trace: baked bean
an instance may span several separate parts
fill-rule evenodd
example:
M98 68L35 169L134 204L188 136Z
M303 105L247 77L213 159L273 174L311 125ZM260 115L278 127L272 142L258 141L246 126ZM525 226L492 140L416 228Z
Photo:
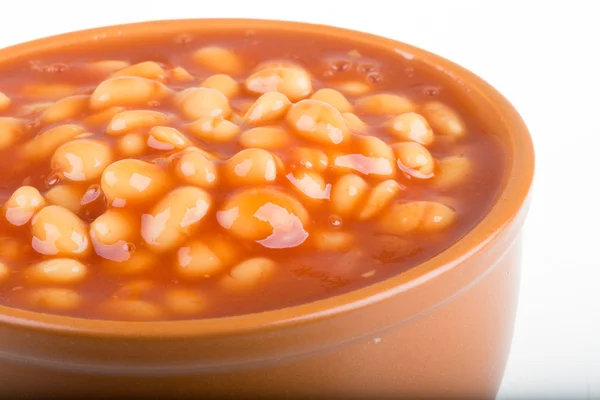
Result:
M123 76L108 79L100 83L93 92L90 99L90 107L94 110L98 110L116 106L145 106L152 101L159 101L163 99L169 94L170 90L163 84L157 81L140 77Z
M321 200L330 198L331 184L326 183L323 177L317 172L309 170L297 170L287 174L286 177L293 186L296 189L304 196L310 200Z
M115 106L93 113L86 117L84 119L85 124L89 126L96 127L106 124L110 122L114 116L125 110L125 108L120 106Z
M48 159L61 145L75 138L84 132L84 128L82 126L73 124L66 124L51 128L41 133L36 137L26 142L22 147L22 151L25 157L33 161L37 162Z
M222 227L239 238L256 242L268 248L286 248L298 246L304 242L308 236L306 229L309 222L309 215L303 205L293 197L278 189L270 187L258 187L245 189L230 196L223 204L217 214L217 220Z
M69 210L61 206L50 205L43 208L34 215L31 221L32 241L32 248L40 254L47 255L85 257L89 249L89 239L86 225L78 216Z
M13 237L2 236L0 239L0 256L2 259L14 261L20 261L26 255L32 252L29 244L21 242L21 241Z
M12 102L11 103L11 99L5 94L6 93L0 92L0 111L3 111L9 108Z
M290 162L290 166L294 169L303 168L301 169L313 170L318 172L322 172L326 170L329 164L328 156L322 150L314 148L304 147L296 147L291 151Z
M195 77L184 68L180 66L170 69L169 74L170 78L176 81L186 83L195 81Z
M55 185L46 192L44 196L49 205L54 205L61 206L76 214L79 213L81 206L81 202L85 192L81 187L73 185L64 185Z
M356 101L356 108L358 112L373 115L395 115L414 111L416 108L415 104L408 98L396 95L388 94L377 94L364 97Z
M331 192L331 207L334 212L342 216L349 216L353 214L367 193L369 188L367 182L361 177L355 174L346 174L341 177L333 184Z
M189 88L180 92L175 95L175 102L183 116L189 120L196 120L203 117L228 118L231 114L231 109L227 97L217 89L204 87L197 88Z
M24 133L25 129L24 123L20 120L16 118L6 117L0 117L0 151L7 149L13 145L20 137Z
M136 204L151 201L167 189L169 184L169 176L160 166L135 159L123 159L110 164L103 172L101 180L101 186L102 190L106 196L108 203L116 207L123 207L127 204Z
M200 240L195 240L179 249L177 254L176 269L179 276L188 280L201 280L215 275L221 273L226 266L225 262L214 252L208 244Z
M113 299L100 306L100 312L119 319L137 321L147 321L160 319L164 312L161 307L149 302L141 300L121 300Z
M136 133L132 133L126 134L118 138L116 145L117 151L121 154L127 157L134 157L142 155L145 151L146 147L146 136L140 133Z
M269 152L265 150L256 148L251 148L240 151L230 158L226 163L223 172L229 184L236 185L262 184L265 183L274 182L277 178L278 173L277 166L274 156Z
M222 74L217 74L209 77L200 84L201 87L210 88L215 89L219 91L229 99L233 98L239 95L240 91L240 84L228 75Z
M160 150L171 150L175 149L180 150L191 145L190 140L182 133L178 130L174 128L166 126L154 126L149 132L147 141L148 147Z
M75 139L60 146L54 153L51 160L51 167L61 178L71 181L81 182L95 180L101 176L103 171L112 162L112 151L106 142L98 140L82 139Z
M140 77L157 81L162 82L166 82L166 72L161 66L154 62L150 61L143 62L126 67L115 72L109 77L112 78L124 76L129 76Z
M433 132L429 124L425 118L419 114L412 112L402 114L390 120L386 124L389 132L402 141L412 141L427 146L433 142L434 138Z
M16 114L20 117L25 116L31 116L42 112L46 109L52 106L55 102L49 101L51 102L39 102L27 104L22 105L19 110Z
M192 61L198 65L211 72L218 73L222 73L232 75L240 74L243 70L243 63L239 56L232 51L223 47L217 46L206 46L195 51L192 55Z
M316 100L303 100L291 106L286 118L287 122L294 130L297 134L306 139L325 145L337 145L344 144L350 140L350 132L340 112L332 106L326 103Z
M291 102L296 102L309 96L312 91L312 85L310 76L307 72L300 68L294 67L272 67L259 70L248 77L245 82L245 87L250 93L259 94L263 94L269 92L279 92L284 94Z
M129 252L129 258L121 261L117 261L108 259L101 260L100 265L101 269L113 275L127 276L140 274L148 271L157 266L159 261L160 261L155 254L150 251L143 249L136 249L132 252ZM127 254L123 252L119 254Z
M183 315L188 315L197 314L203 311L207 308L207 298L197 291L186 289L175 289L166 293L164 299L166 308L171 312Z
M230 271L229 275L223 278L222 285L229 290L247 290L256 287L270 278L276 272L277 264L273 261L264 257L259 257L246 260L237 265Z
M30 304L37 308L46 309L61 312L70 311L78 308L81 306L82 300L81 296L74 290L65 288L40 288L27 293L27 297Z
M289 146L289 145L292 140L291 136L287 130L278 126L260 126L248 130L242 133L239 138L239 143L242 147L249 148L261 148L267 150L281 149Z
M201 140L213 143L226 143L232 141L240 132L240 128L232 122L216 117L203 117L185 126L188 132Z
M356 114L350 113L343 113L342 116L346 124L351 131L357 133L362 134L366 133L367 129L366 123L361 120Z
M386 233L398 235L405 234L414 231L419 231L432 232L442 230L453 224L456 219L456 212L449 207L440 203L427 201L418 201L414 202L395 204L390 207L378 221L380 229Z
M86 277L88 272L86 266L78 260L67 258L56 258L39 262L25 270L25 276L28 282L36 284L46 284L65 285L78 283Z
M115 115L107 126L106 133L109 135L120 135L131 131L154 126L167 124L169 120L168 116L161 112L148 110L130 110L126 111L123 111Z
M11 272L9 267L8 266L5 262L0 261L0 285L6 280L7 280Z
M246 254L245 244L230 236L222 233L209 232L199 239L208 246L211 250L221 261L226 267L240 260Z
M374 187L368 195L358 215L358 220L366 220L371 219L380 214L385 208L389 206L394 199L399 195L402 190L402 186L394 180L390 179L379 183Z
M278 60L270 60L261 62L254 67L253 71L256 72L269 69L284 68L294 68L302 70L304 68L300 64L284 59Z
M339 91L347 94L353 96L359 96L364 95L371 91L371 87L367 84L363 82L355 81L348 81L350 82L345 82L337 84L336 86Z
M400 169L416 178L425 179L433 177L434 163L432 155L423 145L415 142L405 142L392 145L394 153L398 160L397 164Z
M60 122L79 116L87 110L90 97L89 95L74 95L59 100L44 110L41 115L40 118L43 123L48 124Z
M60 99L72 95L78 90L77 86L71 84L55 83L39 83L27 85L21 89L21 93L27 97L30 97L38 99Z
M423 114L433 129L434 133L455 138L463 137L467 132L465 124L461 117L450 107L440 102L435 101L424 104L422 108Z
M342 93L334 89L328 88L324 88L315 92L311 97L311 99L321 101L329 104L335 108L342 113L350 113L354 110L351 104Z
M436 187L445 190L455 187L472 174L473 165L469 158L462 156L451 156L438 160L437 159L435 177L433 183Z
M121 209L109 209L95 219L90 226L90 237L95 250L98 255L106 259L118 262L126 261L131 258L132 249L131 244L135 239L139 231L139 224L134 216Z
M36 188L29 186L21 186L12 194L3 207L6 220L11 224L15 226L21 226L29 222L35 213L46 205L46 202L40 193Z
M158 202L149 213L143 215L141 230L142 237L149 247L156 251L166 251L174 248L195 232L206 215L212 203L210 195L202 189L192 186L185 186L174 189Z
M253 125L262 125L271 123L284 117L290 108L291 103L285 94L277 92L267 92L262 95L253 103L244 116L244 122Z
M212 188L216 186L218 182L218 170L214 160L207 157L202 151L188 151L178 157L175 162L175 172L178 178L184 183L205 188Z
M103 60L97 61L90 62L86 65L86 69L92 72L102 74L109 74L119 70L121 70L129 66L130 64L129 62L122 60Z
M344 252L350 250L356 243L356 237L351 233L339 230L334 230L331 229L327 230L322 230L314 232L311 237L315 247L318 251L329 252Z
M334 167L341 171L353 170L365 175L372 176L378 178L390 178L394 176L396 172L394 154L391 148L384 142L380 139L374 136L355 136L353 146L353 152L332 157Z

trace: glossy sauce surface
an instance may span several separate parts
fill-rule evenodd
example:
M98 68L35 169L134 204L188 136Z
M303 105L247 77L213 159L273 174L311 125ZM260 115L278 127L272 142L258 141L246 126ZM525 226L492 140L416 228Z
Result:
M0 228L0 303L12 307L90 318L134 320L173 320L228 316L274 309L304 303L347 292L401 273L434 256L458 240L483 217L495 199L503 178L505 158L502 142L491 132L485 132L456 100L451 91L404 57L336 39L254 31L202 36L181 35L134 45L125 42L54 54L22 64L9 65L0 70L0 156L0 194L3 206Z

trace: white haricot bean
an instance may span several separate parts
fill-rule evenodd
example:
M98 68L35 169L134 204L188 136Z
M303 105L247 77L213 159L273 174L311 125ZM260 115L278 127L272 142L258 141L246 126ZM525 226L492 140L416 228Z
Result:
M291 151L290 165L294 169L302 169L313 170L318 172L322 172L326 170L329 164L328 156L321 149L306 147L296 147Z
M30 84L25 86L21 89L21 93L26 96L37 99L49 99L53 100L63 98L74 94L78 89L77 85L58 83L39 83L35 84Z
M229 99L233 98L239 95L240 91L240 84L228 75L222 74L214 75L209 77L200 84L200 87L211 88L218 90Z
M434 133L455 138L463 137L467 132L466 127L464 122L457 112L448 106L440 102L435 101L427 103L422 107L422 113L430 124L433 129Z
M318 251L335 252L343 252L351 249L356 243L356 237L351 233L339 230L331 230L322 230L315 232L311 235L311 238L315 247Z
M427 201L417 201L415 202L394 204L385 212L378 222L379 228L386 233L398 235L405 234L414 231L432 232L442 230L448 227L456 221L456 212L449 207L440 203Z
M402 187L398 182L390 179L377 184L368 195L358 215L358 220L367 220L373 218L378 215L400 194Z
M240 132L240 127L230 121L215 117L203 117L185 126L187 131L199 139L212 143L226 143L232 141Z
M86 256L90 247L88 233L86 224L75 214L62 206L50 205L43 208L34 215L31 221L32 243L33 249L39 253L45 255L84 257Z
M110 77L111 78L126 76L142 77L143 78L164 82L166 81L166 72L161 66L154 62L150 61L147 61L128 66L113 73Z
M332 106L326 103L316 100L303 100L291 106L286 118L288 123L298 135L306 139L325 145L339 145L344 144L350 140L350 132L340 112Z
M386 124L389 132L402 141L412 141L427 146L433 142L434 136L432 129L426 119L422 115L412 112L404 113L390 120Z
M188 280L200 280L211 277L222 272L227 265L211 248L208 244L200 240L195 240L180 248L177 253L176 269L179 276Z
M191 58L194 63L213 73L222 73L232 75L240 74L243 70L243 60L231 50L218 46L207 46L197 50L192 54Z
M85 192L81 187L73 185L64 185L60 184L54 186L45 193L44 196L48 204L61 206L66 208L76 214L78 214L81 208L81 202Z
M265 150L256 148L250 148L238 152L227 161L224 167L224 176L229 184L238 186L241 185L262 184L275 182L278 176L278 171L276 159L271 153Z
M144 128L153 127L159 125L163 125L167 124L169 120L168 116L161 112L149 110L128 110L116 114L109 123L106 129L106 133L109 135L121 135L128 132Z
M86 68L89 72L96 73L106 75L125 68L131 64L129 62L122 60L102 60L100 61L95 61L87 63Z
M262 283L269 279L276 272L277 264L273 261L267 258L261 257L257 257L246 260L237 265L230 271L229 275L225 276L222 281L222 285L228 290L245 290L255 288Z
M54 153L51 160L51 167L61 178L71 181L81 182L95 180L101 176L103 171L112 161L112 151L106 142L98 140L84 139L77 139L68 142L60 146Z
M421 144L414 142L405 142L392 145L393 150L397 160L397 164L400 169L412 176L422 179L430 178L433 176L434 166L434 161L430 152Z
M35 138L28 141L23 145L22 150L25 157L33 161L38 162L47 159L63 144L75 138L85 132L84 128L82 126L73 124L66 124L51 128L41 133Z
M147 245L154 251L167 251L175 248L196 231L206 215L212 203L210 195L202 189L192 186L183 186L173 190L164 197L154 206L150 212L142 216L141 234Z
M65 285L78 283L86 277L88 272L86 266L78 260L67 258L56 258L39 262L25 270L25 276L29 283L42 284Z
M30 304L35 307L59 312L70 311L78 308L81 306L82 300L81 296L74 290L65 288L40 288L27 293L27 298Z
M337 109L341 113L350 113L354 110L351 104L342 93L334 89L328 88L324 88L315 92L310 99L322 101L329 104Z
M4 150L12 146L20 137L24 133L25 129L25 124L20 120L16 118L6 117L0 117L0 150Z
M291 135L286 129L279 126L260 126L247 130L241 134L238 141L241 146L247 148L261 148L267 150L274 150L288 147L292 139Z
M198 291L186 289L173 289L165 294L165 298L164 299L166 308L171 312L183 315L188 315L197 314L203 311L207 308L207 298Z
M100 312L107 315L123 320L140 321L148 321L160 319L163 316L164 312L161 307L149 302L141 300L128 300L112 299L100 306Z
M295 102L308 97L312 91L312 85L310 75L302 69L297 67L270 67L258 71L249 76L245 82L245 86L248 91L255 94L263 94L269 92L279 92L284 94L290 101Z
M11 99L5 94L6 93L0 92L0 111L3 111L9 108L12 102L11 103Z
M258 187L245 189L230 196L223 204L217 214L217 220L222 227L238 238L257 242L267 248L284 248L295 247L303 243L308 237L307 229L309 221L309 215L303 205L293 197L278 189L271 187Z
M339 178L333 185L331 192L331 206L334 212L342 216L348 216L352 215L367 193L369 188L367 182L361 177L355 174L346 174Z
M415 104L408 98L396 95L388 94L377 94L360 98L356 103L356 108L358 112L373 115L396 115L413 111L416 109Z
M15 116L22 117L31 116L42 112L46 109L52 106L55 103L51 101L49 102L40 102L25 104L21 106Z
M199 87L195 88L188 88L176 94L174 98L175 103L179 109L184 118L191 120L196 120L203 117L228 118L231 114L231 109L227 97L217 89L204 87Z
M154 126L148 133L148 139L147 141L148 147L160 150L181 150L191 145L190 140L185 135L175 128L164 126Z
M123 207L127 204L133 204L151 201L167 189L169 184L169 176L160 166L135 159L122 159L111 164L104 170L101 180L101 186L102 190L106 196L108 203L116 207Z
M367 129L367 124L360 119L356 114L350 113L343 113L342 116L346 124L351 131L360 134L366 133Z
M90 235L92 243L97 254L106 259L118 262L129 260L131 257L131 250L130 245L135 239L139 231L139 224L134 216L121 209L109 209L95 219L90 226Z
M114 116L121 112L126 110L125 107L118 106L114 106L91 114L83 118L84 123L89 126L96 128L102 126L102 128L111 121Z
M90 97L89 95L74 95L59 100L43 111L40 117L41 121L46 124L60 122L79 116L87 110Z
M94 110L98 110L116 106L144 106L153 101L159 101L167 97L170 91L165 85L157 81L140 77L123 76L123 77L110 78L100 83L93 92L90 99L90 107Z
M195 80L194 76L188 72L185 68L179 66L170 70L169 73L171 78L179 82L191 82Z
M287 174L286 177L293 187L309 200L322 200L330 198L331 184L326 183L323 177L315 171L307 170L297 170Z
M14 192L4 205L4 214L7 221L14 226L21 226L29 222L35 213L46 205L46 202L40 193L36 188L29 186L21 186Z
M9 267L8 266L5 262L0 261L0 285L8 278L11 272Z
M353 96L360 96L365 94L371 91L371 87L367 84L363 82L355 81L350 81L337 84L336 87L339 91L347 94Z
M215 161L206 156L202 151L188 151L178 156L175 162L175 172L177 176L182 182L204 188L212 188L216 186L218 182L218 170Z
M394 154L390 146L375 136L356 136L353 140L353 151L349 154L336 155L332 158L334 167L339 170L344 171L353 170L365 175L372 176L378 178L390 178L394 176L396 172L395 159Z
M159 260L155 254L145 249L135 249L135 251L129 253L130 258L122 261L116 261L105 259L100 262L100 268L111 274L125 276L140 274L149 270L158 265Z
M289 110L291 103L284 93L276 92L269 92L262 95L253 103L244 116L244 122L253 126L268 124L283 118Z
M145 151L146 147L146 137L144 134L133 132L134 133L129 133L119 137L117 141L116 147L119 153L127 157L134 157L142 155Z
M436 163L436 168L435 177L432 184L439 188L445 190L452 188L458 185L469 177L469 175L473 173L473 165L469 158L462 156L451 156L438 160Z

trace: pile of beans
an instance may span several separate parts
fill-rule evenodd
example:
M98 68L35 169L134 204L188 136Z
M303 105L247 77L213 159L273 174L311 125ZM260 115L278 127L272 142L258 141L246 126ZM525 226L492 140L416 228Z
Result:
M0 248L0 287L7 305L56 313L97 318L153 320L202 317L225 297L245 298L282 282L275 277L289 266L282 260L309 257L327 266L327 254L362 256L374 234L395 246L406 246L406 239L442 233L461 220L448 193L466 182L473 170L473 160L459 153L436 157L431 148L459 146L471 135L463 119L452 107L434 98L422 102L395 92L382 90L380 81L387 77L372 66L362 72L364 79L334 81L326 86L296 59L267 59L253 65L229 48L209 44L186 52L187 66L152 61L94 60L52 64L32 63L29 67L44 78L0 93L0 151L12 161L2 187L7 195L2 208ZM377 272L374 264L364 257L358 263L346 262L354 277L367 281ZM52 80L59 73L87 79L84 83ZM346 58L357 61L361 55L355 51ZM333 63L330 73L345 66ZM429 189L435 196L423 195Z

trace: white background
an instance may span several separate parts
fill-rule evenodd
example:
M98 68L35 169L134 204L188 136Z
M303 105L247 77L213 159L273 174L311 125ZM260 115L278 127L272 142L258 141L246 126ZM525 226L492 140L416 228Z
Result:
M238 17L294 20L335 25L382 35L418 46L446 57L477 73L501 91L520 111L532 133L537 155L537 165L532 208L525 230L524 262L520 303L512 350L499 398L600 398L600 291L600 262L598 256L600 245L600 214L598 164L600 157L600 2L498 1L344 1L178 1L174 0L146 1L11 1L4 3L0 18L0 47L54 34L104 25L158 19L213 17Z

